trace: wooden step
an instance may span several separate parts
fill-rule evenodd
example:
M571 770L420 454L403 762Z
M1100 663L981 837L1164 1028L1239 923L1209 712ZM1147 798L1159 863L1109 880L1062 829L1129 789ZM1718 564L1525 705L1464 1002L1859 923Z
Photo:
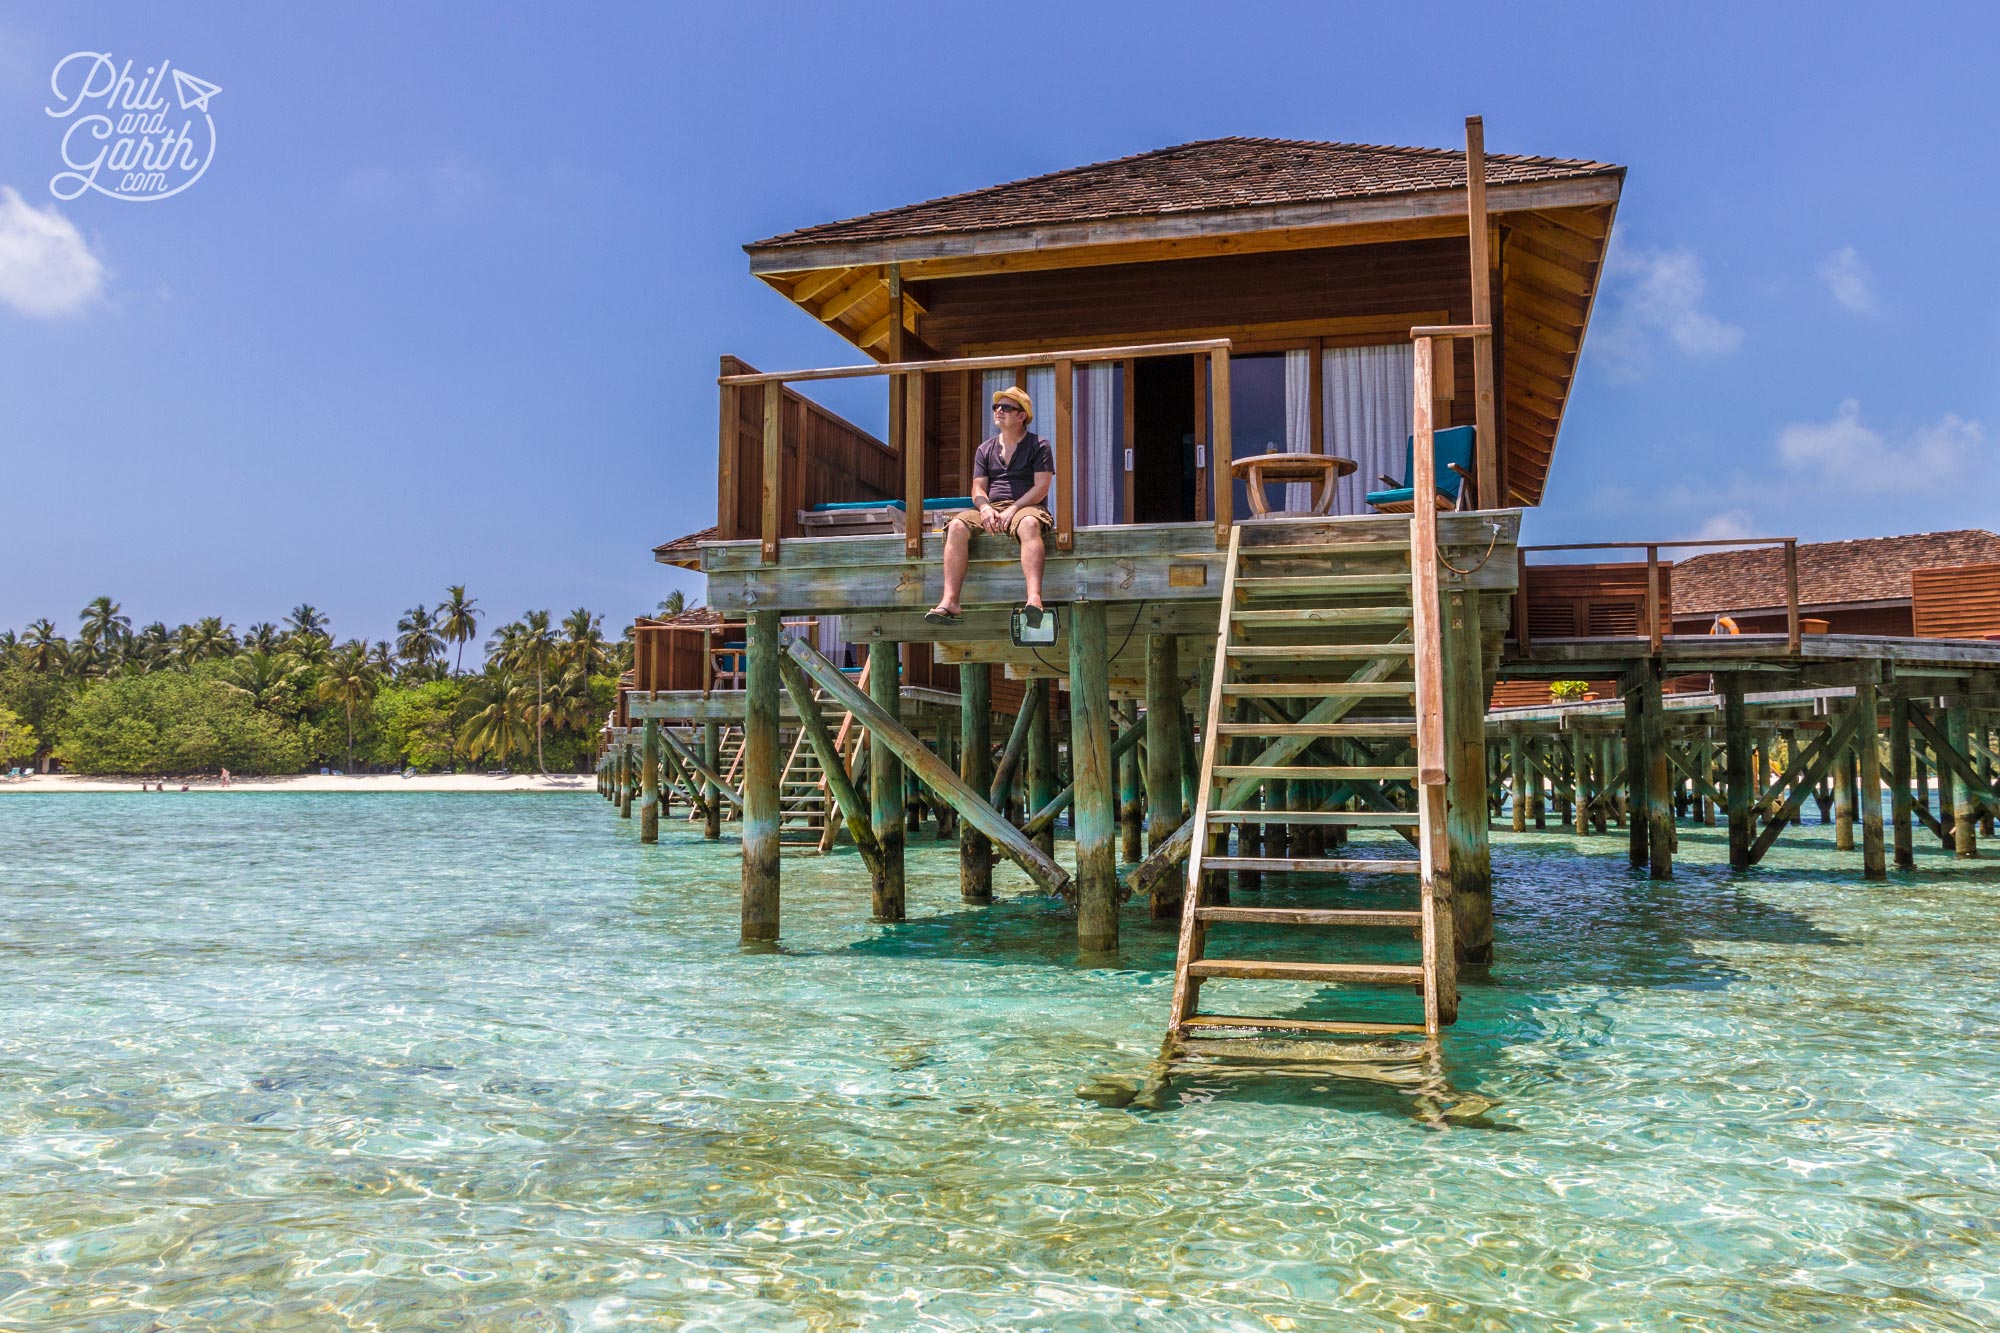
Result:
M1203 921L1221 923L1254 923L1310 926L1397 927L1418 928L1421 924L1421 912L1412 910L1313 909L1299 908L1218 906L1196 908L1196 917Z
M1424 971L1422 965L1366 964L1338 964L1265 960L1207 959L1188 963L1189 976L1203 978L1227 978L1365 984L1423 985Z
M1230 620L1253 628L1261 626L1301 627L1319 624L1353 624L1372 625L1409 623L1414 613L1408 606L1364 606L1360 607L1325 607L1261 610L1232 609Z
M1214 823L1296 825L1331 825L1361 827L1410 827L1418 823L1419 817L1416 812L1315 810L1303 811L1271 810L1210 810L1207 818Z
M1295 872L1361 874L1414 874L1420 872L1421 864L1418 860L1361 858L1294 858L1251 856L1203 855L1200 862L1204 870L1244 870L1274 872Z
M1412 586L1413 576L1406 572L1385 572L1381 573L1351 574L1272 575L1239 577L1233 586L1238 595L1349 594L1384 592L1407 592Z
M1385 681L1369 683L1343 682L1224 682L1223 689L1224 697L1239 698L1413 697L1415 688L1414 681Z
M1400 720L1379 722L1285 723L1271 722L1219 723L1216 727L1217 734L1223 736L1238 735L1306 737L1337 737L1341 736L1382 738L1405 737L1414 740L1415 726L1413 722Z
M1226 1028L1265 1030L1287 1030L1344 1035L1386 1035L1423 1034L1427 1031L1422 1024L1410 1024L1299 1019L1210 1014L1195 1014L1182 1022L1182 1029L1203 1029Z
M1338 660L1407 658L1414 656L1414 645L1409 643L1310 644L1302 645L1230 646L1227 650L1227 657L1239 660L1293 662Z
M1412 765L1347 766L1290 766L1216 765L1214 771L1215 777L1230 778L1253 776L1272 779L1335 780L1414 781L1417 771Z
M1239 560L1278 558L1282 559L1313 558L1341 555L1370 557L1397 556L1409 557L1411 548L1410 541L1395 540L1256 545L1244 545L1239 548Z

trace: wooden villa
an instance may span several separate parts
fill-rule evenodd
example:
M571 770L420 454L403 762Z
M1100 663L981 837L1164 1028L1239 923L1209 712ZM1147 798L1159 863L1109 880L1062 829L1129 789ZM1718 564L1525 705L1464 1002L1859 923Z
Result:
M1137 892L1182 930L1171 1023L1178 1039L1229 1030L1432 1035L1455 1018L1457 970L1491 957L1490 813L1531 767L1485 729L1489 696L1501 678L1595 673L1630 695L1633 800L1666 804L1666 745L1646 749L1681 642L1659 548L1577 575L1534 563L1517 543L1522 510L1543 500L1625 173L1594 160L1485 154L1476 117L1463 151L1255 139L1209 140L788 232L747 246L751 272L858 349L855 365L776 372L721 358L716 525L657 547L656 559L703 573L718 624L740 625L741 676L718 686L712 650L672 647L673 626L641 626L642 662L607 734L605 794L649 813L677 783L717 828L725 805L742 810L744 940L778 938L785 774L800 753L815 755L829 804L869 867L875 918L901 920L906 808L921 789L958 823L964 901L990 903L996 854L1075 903L1081 952L1116 951L1120 902ZM927 623L941 586L939 515L962 506L994 393L1023 388L1057 461L1044 595L1058 611L1055 642L1023 641L1009 613L1023 593L1017 551L1006 536L974 538L960 624ZM1210 1009L1202 988L1274 980L1334 986L1358 1003L1333 1014ZM1787 632L1742 637L1728 663L1809 681L1794 588ZM889 428L880 439L812 400L815 382L883 380ZM1256 956L1230 943L1246 925L1349 940L1340 962ZM1052 827L1066 811L1075 835L1073 863L1053 859ZM1381 987L1416 993L1407 1013L1378 1008ZM741 727L741 763L724 763L718 732ZM843 737L866 732L865 761Z

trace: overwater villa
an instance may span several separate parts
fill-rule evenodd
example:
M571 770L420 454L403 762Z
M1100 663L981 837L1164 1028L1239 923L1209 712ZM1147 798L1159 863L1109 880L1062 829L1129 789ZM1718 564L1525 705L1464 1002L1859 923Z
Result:
M1986 710L2000 704L2000 643L1880 631L1819 633L1791 539L1739 542L1775 572L1775 590L1724 634L1686 597L1703 556L1672 566L1689 543L1612 542L1606 563L1576 564L1584 549L1521 547L1522 512L1543 502L1617 209L1625 168L1584 159L1486 154L1476 118L1462 150L1233 138L1193 143L788 232L747 246L751 273L858 349L854 365L771 372L720 359L717 523L657 547L656 558L706 575L708 616L639 626L637 664L606 735L603 787L655 837L661 803L682 792L718 838L726 812L741 810L744 940L778 938L783 842L855 845L869 868L875 919L903 919L902 850L913 801L958 829L964 901L990 903L996 853L1075 903L1081 952L1117 950L1120 902L1137 893L1180 928L1172 1033L1434 1034L1455 1018L1458 971L1492 958L1491 817L1511 804L1515 829L1555 812L1579 831L1623 822L1634 862L1671 874L1676 804L1729 821L1733 863L1752 865L1825 780L1839 785L1870 874L1884 873L1880 724L1884 715L1898 863L1920 821L1968 854L1995 801ZM972 505L974 454L1007 390L1023 391L1054 457L1044 587L1053 622L1025 615L1018 548L1004 532L973 536L958 617L925 617L941 600L945 517ZM816 381L882 380L889 428L880 439L808 397ZM1337 987L1357 1003L1302 1015L1255 998L1269 980ZM1550 680L1600 681L1604 699L1552 702ZM1911 764L1940 777L1938 810L1914 799ZM1074 860L1055 860L1052 828L1068 813ZM1338 962L1314 956L1314 940L1345 935ZM1380 1007L1383 987L1414 994L1404 1013ZM1280 958L1234 942L1274 937L1288 940Z

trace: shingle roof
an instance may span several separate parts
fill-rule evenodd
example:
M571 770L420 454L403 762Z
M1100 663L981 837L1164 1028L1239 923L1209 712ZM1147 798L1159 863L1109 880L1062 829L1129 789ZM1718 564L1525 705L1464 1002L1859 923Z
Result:
M1457 150L1235 137L1199 141L787 232L753 244L749 249L844 241L864 241L1005 228L1346 199L1463 188L1466 182L1465 154ZM1624 173L1622 167L1589 160L1490 154L1485 159L1488 185L1505 185Z
M1799 545L1799 601L1805 606L1911 598L1910 572L1915 569L2000 560L2000 534L1973 529ZM1766 547L1699 555L1676 563L1672 573L1673 615L1702 615L1783 605L1786 597L1782 549Z
M654 548L656 562L673 564L692 569L699 569L699 543L719 540L719 526L711 526L705 529L675 538Z

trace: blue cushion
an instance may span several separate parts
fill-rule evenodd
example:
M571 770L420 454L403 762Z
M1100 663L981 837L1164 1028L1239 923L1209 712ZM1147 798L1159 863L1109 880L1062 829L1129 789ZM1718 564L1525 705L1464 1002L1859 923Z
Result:
M1374 506L1413 502L1415 492L1413 488L1405 487L1368 493L1365 497L1365 503Z
M835 512L889 508L904 511L905 503L901 500L862 500L864 501L822 503L812 506L810 512ZM974 502L970 496L957 497L925 498L924 505L925 510L962 509L972 507Z
M1467 425L1434 431L1433 442L1437 490L1457 501L1464 480L1458 473L1450 470L1449 464L1456 464L1470 472L1472 468L1476 429ZM1365 500L1371 505L1380 502L1392 503L1411 498L1411 488L1406 487L1401 490L1371 494ZM1414 467L1414 438L1406 435L1405 461L1402 476L1406 484L1412 479Z

